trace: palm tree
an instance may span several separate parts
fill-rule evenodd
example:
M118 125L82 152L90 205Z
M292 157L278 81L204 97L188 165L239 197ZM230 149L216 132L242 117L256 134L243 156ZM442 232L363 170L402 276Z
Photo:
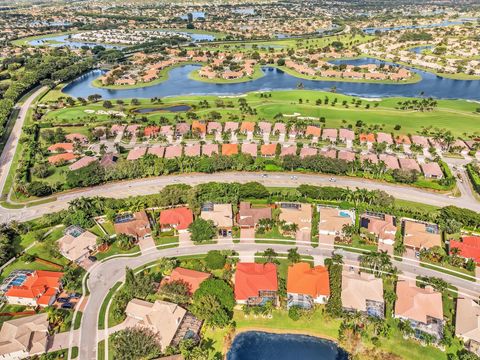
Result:
M277 259L278 255L273 248L268 248L264 251L263 255L266 261L266 263L275 263L277 262L276 257Z
M343 259L343 255L339 254L336 254L336 253L332 255L331 259L332 263L337 264L342 264L344 263Z
M300 262L301 258L300 254L298 252L298 248L292 248L288 250L288 252L287 259L292 263L296 263Z

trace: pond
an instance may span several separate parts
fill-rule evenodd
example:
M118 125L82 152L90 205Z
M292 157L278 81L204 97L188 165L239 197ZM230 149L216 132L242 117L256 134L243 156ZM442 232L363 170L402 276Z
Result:
M227 360L290 360L294 359L305 360L348 360L348 354L341 348L331 341L306 335L280 334L275 334L253 331L249 331L240 334L236 336L230 349L227 355Z
M410 51L417 54L423 54L421 53L425 50L430 50L434 48L434 46L432 45L422 45L424 46L419 46L411 48L408 50Z
M133 111L134 113L145 114L156 112L160 112L164 111L169 112L185 112L191 110L191 106L187 105L173 105L173 106L154 108L144 108L136 109Z
M330 91L334 86L336 92L355 96L375 98L396 97L417 97L421 94L441 99L459 99L480 100L480 80L456 80L439 77L434 74L418 70L412 70L422 75L422 81L412 84L389 84L306 80L295 77L275 68L267 67L262 68L264 76L255 80L238 83L225 83L219 84L202 82L188 78L191 72L199 69L201 65L185 65L172 69L169 73L169 78L165 81L155 85L132 89L118 90L99 88L93 86L92 81L102 75L102 70L94 70L78 78L66 86L63 91L70 96L87 98L90 94L99 94L104 99L133 98L147 98L186 95L233 95L256 91L283 90L297 89L301 83L303 89ZM375 59L362 58L362 59L336 61L335 63L343 62L356 65L381 62Z

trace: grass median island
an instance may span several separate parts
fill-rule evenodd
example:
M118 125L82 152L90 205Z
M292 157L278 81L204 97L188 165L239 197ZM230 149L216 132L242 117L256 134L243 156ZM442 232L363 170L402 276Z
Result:
M99 311L98 324L98 329L100 330L104 330L105 328L105 316L107 309L108 304L119 288L122 284L121 282L117 282L110 290L104 300L101 306ZM110 325L110 320L109 322L109 327ZM110 313L109 316L110 318Z

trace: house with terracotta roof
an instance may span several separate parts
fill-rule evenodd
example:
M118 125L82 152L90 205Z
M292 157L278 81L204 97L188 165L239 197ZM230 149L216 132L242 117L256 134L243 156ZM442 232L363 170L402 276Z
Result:
M359 136L359 140L361 144L371 144L375 142L375 134L371 133L361 133Z
M380 318L384 318L385 310L385 302L383 296L383 282L381 278L377 278L372 274L362 272L358 273L354 271L344 271L342 273L342 288L341 297L343 309L348 312L359 312L366 315Z
M170 145L166 147L165 150L164 158L169 159L177 158L182 156L183 149L181 145Z
M424 174L425 178L438 179L442 179L444 175L443 176L443 172L441 168L437 162L428 162L430 163L425 163L421 166L423 174Z
M411 139L412 144L418 145L423 147L424 149L428 149L430 146L430 144L427 138L423 136L417 135L413 135L412 134Z
M387 170L392 170L392 171L400 168L399 164L398 159L395 155L384 154L380 154L379 157L379 161L383 161Z
M261 219L272 219L272 211L271 207L256 207L252 208L251 203L247 202L240 202L238 215L237 219L237 223L239 227L248 228L255 228L258 224Z
M45 307L53 304L56 300L57 295L62 289L61 277L63 277L63 273L59 272L45 271L37 270L27 275L27 279L19 286L13 286L8 289L4 295L6 299L7 303L32 307L40 306L41 307Z
M463 340L465 348L480 357L480 305L475 300L468 298L463 298L459 297L457 300L455 330L455 335Z
M48 162L53 165L56 165L60 163L67 162L71 162L76 159L76 158L75 154L71 153L63 153L54 155L48 157Z
M403 135L399 134L400 135L395 136L395 143L398 145L409 145L411 144L411 140L410 139L407 135Z
M167 137L173 137L174 133L173 127L170 125L164 125L160 127L160 134Z
M282 146L281 150L280 157L284 157L290 155L296 155L297 147L294 145L288 145L286 146Z
M184 155L187 156L193 157L200 156L201 152L201 145L197 143L195 144L188 145L184 147Z
M317 126L308 125L306 128L305 136L308 137L312 138L314 141L318 141L321 135L321 128Z
M235 144L224 144L226 143L222 144L222 155L229 156L238 154L238 144L234 143Z
M257 143L242 143L241 148L242 155L243 154L248 154L252 156L252 157L256 157L258 153Z
M463 236L460 241L454 240L450 240L449 245L449 251L450 255L457 254L457 255L466 259L472 259L480 267L480 236ZM457 249L459 250L452 250Z
M279 216L279 220L285 222L286 225L296 224L298 228L295 235L296 240L303 241L311 241L312 212L312 208L310 204L300 203L280 203L279 206L281 212Z
M244 121L243 123L242 121L240 128L240 132L245 134L249 133L253 133L255 130L255 122Z
M339 131L339 135L338 137L340 141L347 144L347 147L351 147L353 142L355 139L355 132L349 129L341 128Z
M234 281L235 286L234 291L236 300L238 304L244 304L254 306L263 305L269 301L276 305L278 302L278 289L277 266L272 263L267 263L263 264L257 263L250 263L240 262L237 263Z
M197 121L199 120L193 120L192 123L191 130L192 128L192 133L197 134L202 137L205 136L205 135L207 131L207 125L203 122Z
M144 136L148 138L152 138L158 136L160 132L160 128L161 127L152 125L150 126L145 127L144 132Z
M231 232L233 225L233 212L231 204L220 204L206 203L202 205L200 216L203 219L208 221L211 220L218 230L221 236L231 236Z
M70 171L74 171L85 167L99 160L95 157L91 156L85 156L75 162L69 166L69 169Z
M378 132L377 135L377 143L385 143L388 145L392 145L393 143L393 139L391 134L382 132Z
M265 144L261 145L260 150L261 155L264 157L275 157L276 153L277 144L273 143L269 143L271 144Z
M421 249L429 249L436 246L442 246L441 235L437 224L429 223L411 219L403 219L402 224L403 241L405 246L412 249L418 253Z
M287 307L296 306L309 309L313 307L316 304L325 304L328 300L330 295L329 274L327 268L323 266L316 266L312 268L310 264L306 262L299 262L288 267L287 286Z
M362 164L366 162L370 162L373 164L378 164L379 160L377 155L372 153L367 153L365 154L360 154L360 161Z
M113 166L117 162L118 158L115 154L111 153L108 153L104 155L103 156L100 160L100 166L104 167L102 168L107 168Z
M286 125L283 123L275 123L274 127L273 128L273 133L276 134L280 135L281 134L286 134Z
M69 226L64 232L64 234L57 242L60 253L68 259L80 265L97 248L97 236L92 233L77 226Z
M129 153L127 156L127 160L134 161L132 160L137 160L144 156L147 150L147 148L143 147L138 147L129 151Z
M355 161L356 156L354 152L346 150L339 150L338 153L338 159L343 160L348 162L352 162Z
M143 211L132 213L126 213L118 215L114 220L114 227L116 234L125 234L133 237L138 240L144 238L151 236L151 227L149 219L147 213Z
M193 295L200 286L202 282L210 278L211 274L209 273L197 271L180 267L176 267L169 276L165 278L165 281L162 280L161 287L165 283L176 281L181 281L187 284L189 289L190 294Z
M218 133L222 133L222 124L218 122L213 121L209 121L207 125L207 133L209 134Z
M360 218L360 227L369 233L375 235L375 236L379 243L387 245L393 253L393 246L395 242L395 237L397 230L396 222L396 218L388 214L381 213L365 212ZM390 253L389 249L385 249Z
M421 339L422 333L426 333L432 336L438 341L442 338L444 322L443 317L443 313L442 294L429 286L422 288L416 286L415 281L409 280L398 280L396 287L397 298L395 305L394 317L408 321L415 331L415 337Z
M227 121L224 126L224 131L225 133L229 132L234 133L238 130L239 126L239 125L237 122Z
M205 144L203 145L202 146L202 155L208 156L209 157L213 155L214 154L218 154L219 152L218 148L218 144Z
M187 123L183 122L181 123L177 123L175 127L175 136L178 138L182 137L187 134L190 130L190 125Z
M85 144L88 143L88 139L87 136L84 135L79 133L73 133L65 135L65 139L73 143L73 142L77 141L81 143L81 144Z
M160 145L154 145L150 147L149 147L147 151L147 154L154 155L160 158L163 158L165 151L165 147Z
M337 141L338 131L337 129L333 128L325 128L322 130L322 134L321 136L322 140L327 140L333 143Z
M3 322L0 333L0 359L10 360L23 359L31 356L43 354L47 351L50 338L49 333L50 327L47 313L43 313L34 315L21 317Z
M74 144L73 143L65 142L63 143L57 143L52 145L48 147L48 151L52 153L58 153L73 152L74 149L73 148Z
M334 148L325 148L320 150L319 155L324 157L332 159L336 159L337 157L337 150Z
M318 151L316 148L312 148L307 146L303 146L300 151L300 156L302 159L309 156L313 156L317 155Z
M179 232L186 232L189 226L193 221L193 211L186 207L177 207L175 208L165 209L160 212L159 223L161 231L168 231L173 229Z
M268 122L262 121L263 122L259 122L258 125L259 130L262 135L265 134L270 134L272 129L272 124Z
M419 173L421 172L421 171L420 167L415 159L409 158L400 158L399 160L400 166L403 170L416 171Z

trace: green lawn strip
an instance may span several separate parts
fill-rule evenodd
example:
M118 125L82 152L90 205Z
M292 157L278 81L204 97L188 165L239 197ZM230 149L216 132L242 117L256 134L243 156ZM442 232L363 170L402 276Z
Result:
M155 236L154 239L155 243L158 248L165 249L163 248L177 247L179 244L179 237L177 236ZM170 246L164 246L166 245L172 245Z
M287 279L288 267L291 263L290 262L286 257L286 255L279 255L276 259L278 263L278 273L281 279ZM263 257L261 252L255 254L255 262L260 263L266 263L266 259ZM302 261L308 262L313 265L313 257L309 256L302 256Z
M71 356L72 359L76 359L78 357L79 353L79 348L77 346L73 346L75 347L72 347Z
M57 199L57 197L50 197L40 200L26 203L26 207L32 207L48 203L55 202Z
M105 328L105 315L109 301L114 295L119 287L121 286L122 282L119 281L110 289L102 304L100 308L98 322L98 329L100 330L104 330ZM110 321L109 324L110 326Z
M429 269L441 272L450 275L470 281L474 282L476 281L475 277L475 273L462 268L454 267L448 264L433 264L426 263L422 261L419 266Z
M137 245L132 248L133 249L128 250L124 250L120 249L116 243L114 242L109 248L107 251L103 252L98 252L94 255L97 257L97 260L103 260L113 255L124 255L137 256L140 254L137 254L140 250L139 246Z
M105 340L101 340L97 345L97 360L104 360L105 358Z
M81 324L81 322L83 314L81 311L77 311L76 318L75 316L74 323L74 330L76 330L80 328Z

